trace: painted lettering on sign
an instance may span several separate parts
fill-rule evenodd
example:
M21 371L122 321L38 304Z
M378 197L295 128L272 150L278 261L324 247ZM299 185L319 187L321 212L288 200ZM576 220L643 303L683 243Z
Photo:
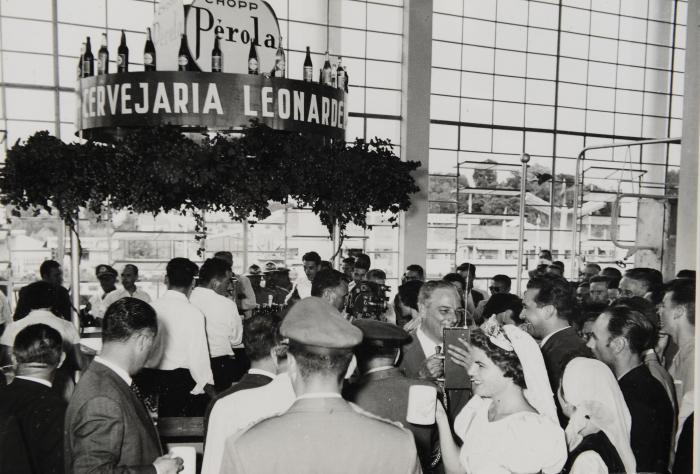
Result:
M84 131L122 127L141 127L167 123L189 127L206 128L212 130L229 130L247 126L252 119L256 119L276 129L301 131L320 134L334 138L343 138L347 122L346 94L342 90L304 81L239 74L212 74L196 72L136 72L88 77L80 80L78 91L79 110L76 127Z
M238 73L247 73L247 61L251 42L255 44L261 65L261 71L270 70L274 64L275 53L279 43L280 31L276 16L270 6L265 1L195 0L189 8L185 22L185 30L189 41L190 53L202 71L211 71L211 55L215 37L219 37L223 60L223 72Z

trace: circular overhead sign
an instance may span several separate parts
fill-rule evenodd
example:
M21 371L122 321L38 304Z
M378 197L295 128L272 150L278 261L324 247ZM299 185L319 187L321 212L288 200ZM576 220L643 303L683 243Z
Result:
M211 72L211 60L215 37L219 38L220 48L222 52L223 72L234 73L247 73L251 43L254 43L258 57L260 73L271 71L274 66L276 53L280 40L280 30L276 15L272 9L265 1L223 0L195 0L188 9L185 24L185 29L191 56L202 71Z

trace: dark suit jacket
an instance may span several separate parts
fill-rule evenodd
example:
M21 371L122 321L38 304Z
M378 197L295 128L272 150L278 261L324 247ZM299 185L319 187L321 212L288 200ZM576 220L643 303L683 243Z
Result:
M568 327L552 335L541 348L541 350L548 374L551 387L554 394L557 393L564 370L566 366L573 358L580 357L586 357L593 358L593 354L582 339L578 335L573 327Z
M14 415L4 416L4 413L0 418L0 466L3 474L33 474L32 466L27 449L22 439L22 431L18 420Z
M204 418L205 434L205 441L206 439L206 431L208 427L209 416L216 402L222 398L242 390L246 390L263 386L271 382L274 379L262 374L253 374L247 373L236 383L235 383L229 388L217 394L207 407Z
M239 436L231 436L226 442L220 473L258 473L263 474L314 473L335 474L358 473L408 474L421 472L412 433L386 421L360 413L342 398L319 398L314 399L299 399L283 414L266 419L256 424Z
M662 385L651 374L648 368L643 364L624 375L619 381L619 385L630 412L632 421L631 430L631 446L637 462L637 470L641 472L660 472L665 473L668 469L670 448L673 437L674 412L672 405Z
M433 472L430 465L438 459L439 452L439 439L436 425L429 426L412 424L406 420L409 388L413 385L424 385L433 386L431 382L408 378L397 367L363 375L358 382L347 389L345 395L346 399L357 404L363 409L375 415L392 421L399 422L413 433L420 461L424 473Z
M412 338L402 349L402 356L400 362L399 367L407 377L415 379L420 379L419 372L424 362L427 358L416 335L412 333ZM471 390L447 390L448 406L448 414L452 422L471 397ZM440 388L437 393L441 393ZM435 381L427 380L432 383ZM467 377L466 370L465 377Z
M12 416L17 420L20 437L17 441L24 445L22 450L18 450L10 445L0 444L1 457L4 461L0 467L0 471L4 471L1 467L22 463L21 458L26 455L29 459L33 473L63 473L63 432L66 404L64 400L50 388L36 382L15 378L11 384L0 389L0 420Z
M593 354L582 339L578 335L573 327L568 327L552 335L541 348L542 353L554 397L557 413L561 426L565 427L568 422L562 411L557 394L565 367L573 359L577 357L586 357L593 358Z
M129 387L114 371L97 362L93 362L78 383L67 410L64 449L66 473L78 474L85 473L156 474L153 464L156 458L163 454L157 432L144 405L132 392Z
M693 442L694 420L694 413L692 413L685 421L682 427L678 441L675 459L672 474L692 474L693 468Z

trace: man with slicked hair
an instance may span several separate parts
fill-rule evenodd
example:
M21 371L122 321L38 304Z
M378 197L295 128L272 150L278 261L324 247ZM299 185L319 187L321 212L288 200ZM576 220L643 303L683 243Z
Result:
M11 439L3 439L0 443L0 466L9 468L11 472L25 464L31 465L29 471L36 474L63 473L63 432L66 403L52 388L55 370L63 360L62 339L58 331L44 324L35 324L21 329L14 340L13 355L17 365L15 378L9 386L0 388L0 420L15 419L18 432L14 433L15 442L21 443L19 447L13 446Z
M103 349L81 378L68 406L65 422L64 452L66 473L113 472L140 474L173 474L182 469L182 459L163 454L158 434L145 407L131 389L132 377L142 369L151 350L158 328L155 311L146 302L133 298L123 298L111 305L106 311L102 328Z

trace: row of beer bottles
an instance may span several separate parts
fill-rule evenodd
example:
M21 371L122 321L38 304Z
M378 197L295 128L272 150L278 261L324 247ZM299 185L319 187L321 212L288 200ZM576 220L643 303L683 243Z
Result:
M319 83L330 86L348 90L348 79L347 68L342 66L342 58L338 57L338 63L331 64L328 51L326 51L324 66L320 69ZM78 77L87 77L95 75L95 59L91 49L90 37L88 37L83 45L78 66ZM147 38L144 48L143 59L145 71L156 71L156 52L151 33L151 29L147 27ZM186 37L183 33L178 55L178 70L185 71L198 70L190 55ZM97 75L109 74L109 52L107 46L107 35L102 33L102 42L97 54ZM129 49L126 43L126 35L122 29L120 43L117 53L117 72L127 72L129 65ZM274 77L286 77L286 59L282 43L282 37L275 56L275 63L269 74ZM223 72L223 56L217 35L211 55L211 72ZM260 62L254 40L250 42L248 62L248 74L260 74ZM313 82L313 65L310 53L310 49L307 45L305 59L303 67L303 80L309 82Z
M96 74L100 75L109 73L109 52L107 46L107 35L103 32L101 44L97 54L97 70L95 70L95 58L91 50L91 43L89 35L82 46L78 67L78 77L88 77ZM145 71L156 71L156 53L154 44L151 35L151 29L147 28L147 37L144 49L143 58ZM120 44L117 51L117 73L128 72L129 64L129 49L126 43L126 36L124 30L122 30Z

